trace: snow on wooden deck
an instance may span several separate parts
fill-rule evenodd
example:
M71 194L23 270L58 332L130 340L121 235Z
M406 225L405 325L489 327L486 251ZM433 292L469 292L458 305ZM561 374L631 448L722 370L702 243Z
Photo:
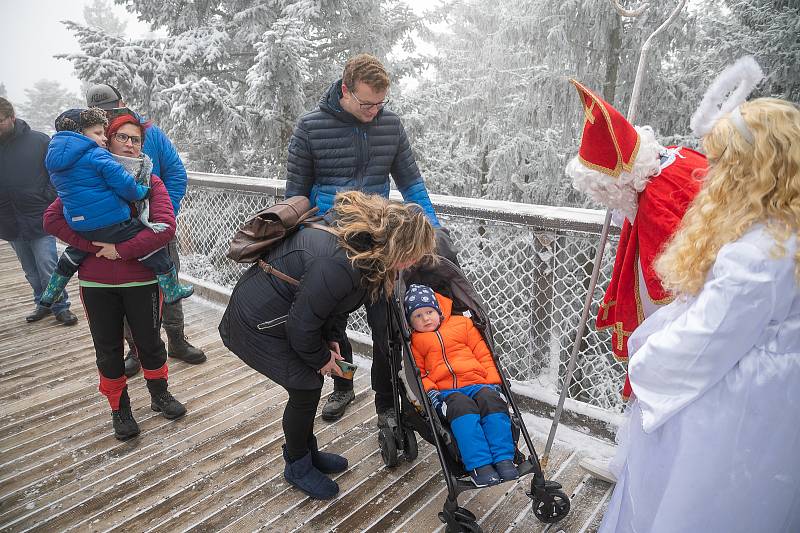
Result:
M170 391L189 408L186 417L171 422L151 411L142 374L129 380L129 392L142 435L126 443L114 440L108 403L97 391L97 376L91 339L74 280L69 287L79 325L65 328L50 317L29 325L23 319L32 309L30 289L10 246L3 241L0 245L0 458L0 531L227 531L231 532L268 531L396 531L420 533L443 529L437 517L447 492L434 448L421 440L419 459L388 470L380 458L368 372L356 378L356 400L342 420L331 425L317 418L316 431L321 448L347 456L351 468L335 478L342 490L333 502L310 500L283 480L281 416L287 396L284 390L247 367L224 348L216 332L221 310L194 298L184 304L189 339L207 352L208 362L195 366L170 360ZM578 466L581 454L564 446L554 448L547 473L573 495L573 510L564 521L547 529L533 518L528 497L529 479L463 494L458 501L477 515L484 531L550 531L579 532L596 530L610 494L610 485L587 476ZM535 434L536 447L542 448L545 435ZM323 402L332 389L329 382L323 390Z

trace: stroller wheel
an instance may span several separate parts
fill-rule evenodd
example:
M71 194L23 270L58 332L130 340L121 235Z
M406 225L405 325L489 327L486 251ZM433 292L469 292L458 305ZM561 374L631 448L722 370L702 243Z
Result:
M544 523L556 523L565 517L568 513L570 509L570 500L563 491L555 489L550 489L542 499L534 498L532 504L532 510L537 519Z
M457 527L448 526L444 529L446 533L482 533L482 530L478 524L474 522L468 522L466 523L459 523Z
M413 462L418 456L418 444L415 432L412 430L407 428L403 430L404 446L404 457L407 462Z
M390 428L381 428L378 437L382 458L385 465L390 468L398 465L398 456L397 447L393 432Z
M439 519L446 524L445 533L483 533L474 514L465 508L458 507L451 514L444 510L438 514Z

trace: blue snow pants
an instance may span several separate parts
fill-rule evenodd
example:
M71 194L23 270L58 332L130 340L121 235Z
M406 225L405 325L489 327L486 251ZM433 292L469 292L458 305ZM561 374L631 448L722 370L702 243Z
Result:
M440 391L440 396L444 403L441 409L455 437L465 468L469 471L479 467L497 463L504 460L513 460L515 448L512 436L510 419L506 400L494 386L477 384L459 388Z

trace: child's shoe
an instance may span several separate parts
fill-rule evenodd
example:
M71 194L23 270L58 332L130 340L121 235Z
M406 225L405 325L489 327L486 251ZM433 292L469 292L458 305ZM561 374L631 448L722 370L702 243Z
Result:
M193 294L193 285L181 285L178 280L176 269L173 267L170 271L165 274L156 274L158 284L164 296L164 303L169 304L173 304L181 299L189 297Z
M63 291L72 276L66 276L53 272L47 286L43 292L39 304L45 308L51 308L53 304L59 301L63 298Z
M495 469L492 465L486 465L477 468L470 471L470 476L473 483L476 487L485 487L499 484L501 482L500 477Z
M519 473L513 461L509 460L498 461L494 466L501 479L503 482L518 479L519 477Z

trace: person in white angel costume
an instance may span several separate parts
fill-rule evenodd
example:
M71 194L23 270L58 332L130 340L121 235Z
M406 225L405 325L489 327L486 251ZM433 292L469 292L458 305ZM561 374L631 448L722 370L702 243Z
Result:
M620 429L618 455L612 465L618 480L599 532L707 532L711 533L800 532L800 246L800 109L792 103L769 97L743 101L763 76L752 58L745 58L726 70L711 86L690 124L700 137L711 166L698 195L691 204L679 228L655 264L656 273L676 299L647 318L629 338L629 374L633 395L626 424Z

